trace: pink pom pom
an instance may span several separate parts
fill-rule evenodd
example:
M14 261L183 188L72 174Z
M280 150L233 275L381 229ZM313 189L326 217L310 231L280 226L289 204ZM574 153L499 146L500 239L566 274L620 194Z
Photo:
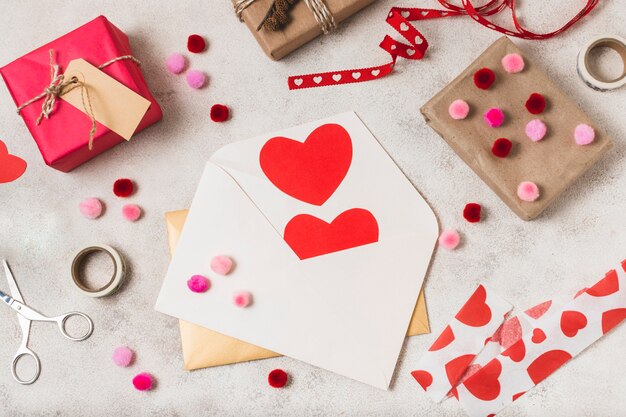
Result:
M203 293L207 291L210 287L210 283L209 279L201 275L193 275L187 282L187 286L192 292L199 293Z
M147 391L153 389L153 378L151 374L146 372L144 372L135 376L132 381L135 388L140 391Z
M459 245L460 241L460 237L459 233L455 230L444 230L441 234L438 240L439 245L446 249L451 250L455 249Z
M512 53L504 56L501 62L503 67L506 72L511 73L516 73L520 72L524 69L525 63L523 57L516 53Z
M580 124L575 127L574 136L576 144L581 145L586 145L590 144L594 141L595 137L595 133L594 129L590 126L586 124Z
M195 89L199 89L203 87L206 83L206 76L202 71L192 70L187 73L186 78L189 86Z
M465 119L469 112L469 107L468 103L461 99L457 99L451 103L448 110L450 115L453 119L458 120Z
M122 210L122 214L125 219L129 221L133 222L137 220L141 217L142 211L140 207L134 204L128 204L123 206Z
M102 203L99 199L95 198L88 198L84 200L79 204L79 210L83 216L89 219L96 219L102 215L103 207Z
M134 356L134 352L129 348L125 346L122 346L115 349L112 357L113 361L117 366L122 367L128 367L132 363Z
M529 181L524 181L519 184L517 190L517 194L520 199L527 202L532 202L538 199L540 194L538 186L534 183Z
M539 141L543 139L547 131L547 127L544 122L538 119L534 119L527 123L525 129L525 133L531 140L535 142Z
M233 266L233 262L231 258L223 255L219 255L212 258L210 266L213 271L218 274L223 275L227 275L231 270Z
M179 74L185 69L186 65L186 60L184 56L178 53L173 53L167 58L166 63L166 67L168 71L174 74Z
M498 127L502 125L504 121L505 117L503 111L498 108L490 108L483 116L486 123L491 127Z
M246 291L239 291L234 294L233 299L235 306L242 308L244 308L250 305L252 301L252 296L250 292Z

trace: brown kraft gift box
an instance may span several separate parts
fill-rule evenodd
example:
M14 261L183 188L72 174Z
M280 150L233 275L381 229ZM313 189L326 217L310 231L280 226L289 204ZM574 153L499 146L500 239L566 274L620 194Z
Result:
M263 29L256 30L274 1L272 0L256 0L243 11L242 16L243 20L265 53L274 60L279 60L285 56L323 33L322 29L304 0L298 1L289 11L289 21L281 31L271 31ZM376 0L323 0L331 13L337 25ZM232 0L233 6L238 0Z

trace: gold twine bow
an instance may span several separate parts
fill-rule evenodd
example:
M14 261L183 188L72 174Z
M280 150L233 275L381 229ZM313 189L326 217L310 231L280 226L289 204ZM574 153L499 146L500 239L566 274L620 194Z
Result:
M49 49L51 82L48 86L44 88L43 92L24 103L17 108L17 113L20 114L22 109L30 105L43 98L41 111L35 123L39 125L43 118L49 118L54 108L57 97L60 97L77 88L81 88L81 96L83 108L86 114L90 117L92 124L90 129L88 146L89 150L93 150L93 140L97 125L89 93L89 89L84 80L80 80L75 76L67 80L65 79L65 75L59 72L59 67L54 58L54 49ZM131 55L125 55L112 59L97 67L98 69L102 69L118 61L128 59L134 61L137 65L141 65L140 61L135 58Z

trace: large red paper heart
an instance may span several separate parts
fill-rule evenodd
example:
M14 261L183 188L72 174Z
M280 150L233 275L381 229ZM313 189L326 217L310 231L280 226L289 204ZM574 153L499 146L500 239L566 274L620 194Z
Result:
M561 350L552 350L542 354L529 365L527 369L527 372L532 381L536 384L542 381L570 359L573 357L568 352Z
M457 383L461 377L466 371L468 367L476 355L471 354L467 354L458 357L452 360L445 364L445 371L449 382L452 387L456 387Z
M319 206L328 200L343 180L347 173L352 161L352 143L349 134L342 126L335 124L325 124L315 129L303 143L283 137L274 137L266 142L260 152L260 165L267 178L278 188L285 193L299 200Z
M11 182L19 178L25 171L27 167L27 163L22 159L14 155L9 154L6 146L4 142L0 140L0 183L6 183Z
M576 336L579 330L585 328L587 324L587 320L586 316L582 313L577 311L565 311L561 313L560 325L561 329L564 335L570 338Z
M495 399L500 395L501 387L498 379L502 371L502 366L498 359L493 359L473 375L462 383L473 396L484 401L491 401Z
M490 308L485 302L486 298L486 290L481 284L460 310L455 317L456 319L465 324L472 327L480 327L489 323L491 319L492 315Z
M616 292L619 290L619 283L618 276L616 270L612 270L607 273L603 279L599 281L590 288L584 290L590 295L596 297L600 297L607 296Z
M378 225L374 216L368 210L357 208L344 211L330 223L324 221L314 216L306 214L300 214L291 219L285 227L284 238L286 242L301 260L377 242L379 233Z

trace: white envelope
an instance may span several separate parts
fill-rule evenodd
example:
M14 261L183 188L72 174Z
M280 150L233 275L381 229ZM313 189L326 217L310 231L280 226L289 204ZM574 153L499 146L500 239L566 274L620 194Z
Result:
M156 305L158 311L383 389L388 389L406 332L438 235L437 221L431 209L356 115L351 112L229 145L215 153L206 166ZM211 257L222 253L233 258L237 266L227 277L216 275L210 269ZM205 294L192 293L185 283L195 273L210 277L212 286ZM237 290L250 291L254 301L248 308L237 308L231 299Z

